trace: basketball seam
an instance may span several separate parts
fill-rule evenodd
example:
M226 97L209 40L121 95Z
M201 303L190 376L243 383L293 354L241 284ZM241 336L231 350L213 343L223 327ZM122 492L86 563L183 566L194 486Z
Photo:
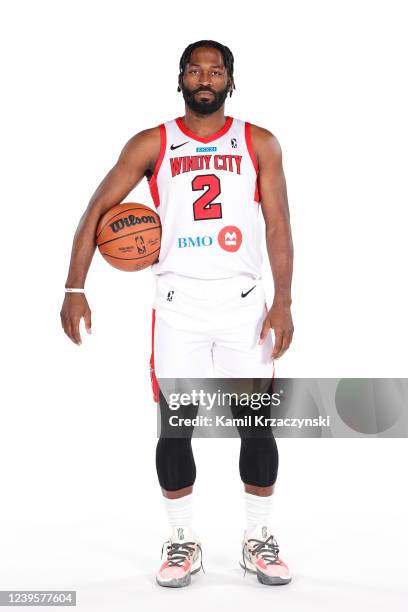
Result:
M101 254L104 256L125 261L135 260L140 259L146 258L146 255L145 255L138 257L129 258L114 256L107 253L103 253L101 250ZM157 252L161 250L159 249L161 248L157 249L148 254L148 256L152 255Z
M123 238L148 231L157 229L162 227L161 224L159 226L151 227L152 228L147 228L137 231L113 238L106 241L102 243L98 244L99 248L106 244Z

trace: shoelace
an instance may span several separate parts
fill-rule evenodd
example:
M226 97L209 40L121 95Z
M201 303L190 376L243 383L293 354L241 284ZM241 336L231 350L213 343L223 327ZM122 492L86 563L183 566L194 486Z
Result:
M278 560L279 547L273 535L270 535L265 541L261 540L253 539L248 540L248 544L251 543L255 543L252 547L251 553L260 555L266 564L275 564ZM245 571L247 570L246 561L244 553L244 547L242 548L242 554Z
M165 545L167 545L167 552L168 566L174 566L181 567L187 558L193 555L194 551L194 546L196 545L200 552L200 567L203 571L205 573L202 562L202 551L201 547L198 543L192 542L179 543L177 542L166 542L162 547L162 556L163 554L163 550Z

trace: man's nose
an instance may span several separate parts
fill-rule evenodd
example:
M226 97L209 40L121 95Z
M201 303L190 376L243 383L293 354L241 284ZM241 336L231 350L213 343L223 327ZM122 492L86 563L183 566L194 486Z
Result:
M200 84L203 85L210 85L211 83L211 78L209 73L203 71L200 76Z

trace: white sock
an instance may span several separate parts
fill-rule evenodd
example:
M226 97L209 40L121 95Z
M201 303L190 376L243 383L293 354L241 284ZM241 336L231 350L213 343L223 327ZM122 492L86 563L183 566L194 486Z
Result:
M192 528L192 505L193 495L192 493L176 499L171 499L164 497L164 500L168 518L170 525L173 528L178 526L182 526Z
M256 526L263 525L269 525L272 502L272 495L268 496L258 496L244 492L246 517L247 521L247 530L252 531Z

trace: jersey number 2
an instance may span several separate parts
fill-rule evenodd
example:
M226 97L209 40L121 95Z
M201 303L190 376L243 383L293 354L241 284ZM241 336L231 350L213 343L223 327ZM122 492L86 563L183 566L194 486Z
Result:
M217 219L222 218L222 210L221 203L215 203L213 200L219 196L221 192L220 181L216 175L197 175L192 181L192 189L195 191L202 191L205 187L207 190L193 203L194 219L196 220L211 219Z

